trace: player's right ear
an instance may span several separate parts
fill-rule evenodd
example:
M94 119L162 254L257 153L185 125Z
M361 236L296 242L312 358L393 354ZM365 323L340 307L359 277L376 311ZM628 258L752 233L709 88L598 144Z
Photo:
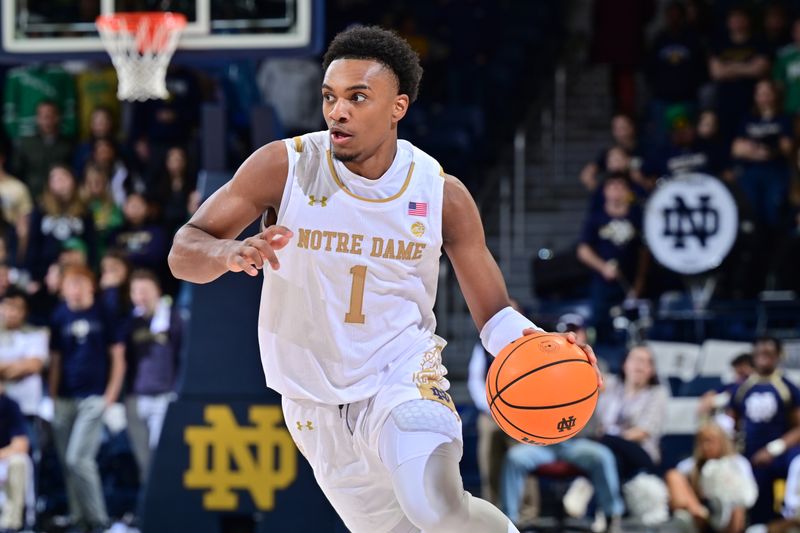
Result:
M406 94L401 94L396 97L394 103L392 114L392 120L395 124L403 118L407 112L410 102L409 98Z

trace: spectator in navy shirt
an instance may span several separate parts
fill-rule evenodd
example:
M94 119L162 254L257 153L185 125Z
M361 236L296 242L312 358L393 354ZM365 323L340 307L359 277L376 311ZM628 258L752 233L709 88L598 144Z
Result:
M584 225L577 253L579 259L593 270L590 288L593 312L592 317L599 341L608 341L613 333L609 313L611 307L622 302L627 296L638 297L643 290L647 264L647 253L641 242L642 215L640 209L633 204L633 195L628 176L623 173L615 173L606 177L603 187L604 203L602 211L591 209Z
M789 159L792 149L792 128L790 119L782 113L776 89L773 82L769 80L761 80L756 86L754 95L755 111L742 122L732 148L732 154L738 164L738 182L754 213L758 223L772 230L778 225L780 212L788 196L790 172Z
M151 212L149 202L143 194L133 193L127 196L124 207L125 223L115 234L111 243L112 247L124 252L132 266L136 268L146 268L154 271L161 277L165 271L169 244L165 229L151 221Z
M752 509L751 520L753 524L764 524L778 516L774 511L773 484L775 480L785 478L790 463L800 452L800 390L784 376L778 368L782 352L782 343L775 338L765 337L757 340L754 345L753 356L756 372L737 388L731 400L729 412L735 419L744 443L744 456L751 461L759 490L758 500Z
M4 496L4 501L0 509L0 530L18 530L22 528L25 497L29 475L30 461L28 457L29 443L25 421L18 404L6 395L0 381L0 468L0 495Z
M727 18L727 32L714 44L709 64L710 76L715 83L716 93L717 112L720 119L720 130L725 139L729 142L750 105L752 95L756 80L769 74L770 65L767 51L763 42L753 35L749 13L743 7L734 7L729 12Z
M95 299L94 275L86 266L72 265L64 268L61 291L64 302L54 312L51 322L51 338L52 360L49 385L54 404L53 432L56 447L65 471L65 479L71 518L75 526L93 529L107 527L108 520L98 468L95 458L101 442L103 413L107 407L117 401L123 382L125 370L125 358L122 332L118 331L109 315Z
M151 452L157 445L168 405L175 398L175 388L178 372L183 327L179 313L174 311L171 298L162 296L159 279L150 271L137 269L130 277L130 298L134 306L132 321L127 339L126 351L128 372L126 401L129 437L140 469L140 478L143 482L147 476Z
M94 225L92 215L80 198L75 178L71 170L65 166L54 166L49 174L46 188L39 203L31 215L30 233L27 258L27 267L35 280L39 281L43 279L49 265L57 260L65 242L72 238L79 238L87 245L89 260L93 265L95 258L94 252L95 240Z
M626 171L633 172L638 172L642 164L642 151L638 141L638 137L635 123L632 117L623 113L616 113L611 120L612 145L600 151L595 159L585 165L580 174L580 180L589 191L595 191L605 174L620 169L608 167L610 152L615 149L622 149L628 157L628 161Z
M688 107L678 104L667 109L666 118L670 131L670 144L655 154L646 166L645 173L653 178L672 177L692 173L703 173L718 176L721 170L718 162L714 158L715 154L709 150L707 145L699 140Z
M663 114L668 106L676 104L692 105L696 99L699 87L707 78L707 66L704 52L698 33L686 24L686 7L682 2L671 1L665 12L665 27L656 37L650 47L645 73L653 98L649 103L650 111L650 121L656 139L659 144L665 142L668 132L662 125Z

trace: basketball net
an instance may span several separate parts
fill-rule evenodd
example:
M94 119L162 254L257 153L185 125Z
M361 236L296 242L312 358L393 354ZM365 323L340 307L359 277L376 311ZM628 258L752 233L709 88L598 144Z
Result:
M167 68L176 48L182 31L186 25L186 17L180 13L160 12L129 12L110 15L102 15L96 19L96 25L104 45L118 74L118 88L117 95L120 100L144 101L150 99L166 99L169 95L166 86L166 76Z

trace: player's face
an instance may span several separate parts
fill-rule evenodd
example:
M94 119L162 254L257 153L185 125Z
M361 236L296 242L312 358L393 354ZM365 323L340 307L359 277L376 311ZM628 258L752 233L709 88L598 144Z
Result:
M344 162L353 161L360 162L375 154L380 147L388 142L395 143L397 122L403 117L408 106L408 96L398 94L398 82L393 72L382 64L372 60L338 59L331 63L325 74L322 86L322 100L323 114L330 130L332 155Z
M753 356L756 369L761 375L767 375L772 373L778 366L780 356L774 343L770 341L766 341L762 342L758 342L754 347Z

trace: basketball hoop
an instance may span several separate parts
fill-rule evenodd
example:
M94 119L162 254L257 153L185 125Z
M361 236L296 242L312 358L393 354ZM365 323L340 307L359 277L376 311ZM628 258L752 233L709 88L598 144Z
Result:
M186 26L186 17L180 13L162 12L128 12L99 16L95 21L104 45L111 58L119 79L117 96L121 100L137 100L142 101L153 98L165 99L169 96L165 83L167 67L176 48L181 32Z

